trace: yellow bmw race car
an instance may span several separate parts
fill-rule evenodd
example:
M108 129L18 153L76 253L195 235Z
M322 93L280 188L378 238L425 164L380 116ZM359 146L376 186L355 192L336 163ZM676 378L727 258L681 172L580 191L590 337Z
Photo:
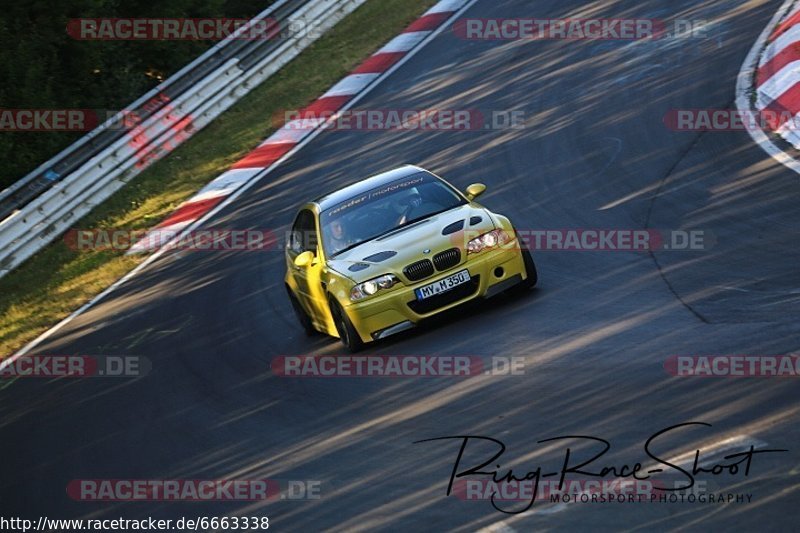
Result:
M487 189L483 184L473 184L463 193L432 173L416 166L405 166L369 178L322 197L303 206L296 217L286 247L286 289L296 316L308 335L317 331L339 338L350 351L357 351L366 343L415 327L420 321L476 298L487 298L512 288L529 289L537 283L537 272L533 259L507 218L489 211L474 200Z

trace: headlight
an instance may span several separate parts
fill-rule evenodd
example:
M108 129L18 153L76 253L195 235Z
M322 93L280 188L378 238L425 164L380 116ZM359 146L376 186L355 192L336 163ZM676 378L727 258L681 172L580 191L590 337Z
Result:
M389 274L365 282L357 285L352 289L350 297L352 301L359 301L369 296L371 296L382 290L389 289L401 281L394 274Z
M505 245L512 240L512 236L503 230L494 230L469 241L467 245L467 250L469 254L479 253L485 249L490 249Z

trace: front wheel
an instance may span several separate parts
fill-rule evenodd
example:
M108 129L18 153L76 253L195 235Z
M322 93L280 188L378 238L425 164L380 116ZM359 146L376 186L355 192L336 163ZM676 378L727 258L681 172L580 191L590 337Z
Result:
M534 288L538 282L538 274L536 266L531 253L525 246L521 244L521 251L527 276L521 285L525 288L530 289Z
M364 346L364 344L355 328L346 313L334 297L329 297L329 303L333 319L342 344L347 348L350 353L355 353L361 350Z
M516 286L517 290L522 291L533 289L538 284L538 274L536 266L531 253L524 242L519 237L515 228L513 233L517 234L517 241L519 245L527 277L522 283Z

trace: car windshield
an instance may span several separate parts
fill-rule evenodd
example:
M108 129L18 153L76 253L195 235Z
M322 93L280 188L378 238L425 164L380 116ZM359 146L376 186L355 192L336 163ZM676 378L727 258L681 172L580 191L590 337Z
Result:
M393 231L464 204L466 200L450 187L432 174L421 172L355 196L323 212L320 217L323 246L328 257L334 257L365 242L372 240Z

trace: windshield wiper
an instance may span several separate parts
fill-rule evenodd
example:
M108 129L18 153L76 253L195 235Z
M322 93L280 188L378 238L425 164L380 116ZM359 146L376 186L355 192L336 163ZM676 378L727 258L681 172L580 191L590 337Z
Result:
M407 222L403 225L396 229L399 230L397 231L408 228L409 226L438 215L461 206L464 204L459 204L459 205L451 207L446 208L417 218Z
M464 205L465 204L458 204L458 205L446 208L411 220L395 228L375 237L369 240L381 240L396 234L410 228L415 225L422 223L435 216Z
M374 239L366 239L368 240L361 241L357 243L355 243L340 250L330 256L331 259L333 259L339 256L339 255L351 250L367 242Z
M408 229L414 225L418 224L425 221L428 217L425 217L425 219L416 219L413 221L405 223L373 238L375 240L381 240L391 236L404 230Z

